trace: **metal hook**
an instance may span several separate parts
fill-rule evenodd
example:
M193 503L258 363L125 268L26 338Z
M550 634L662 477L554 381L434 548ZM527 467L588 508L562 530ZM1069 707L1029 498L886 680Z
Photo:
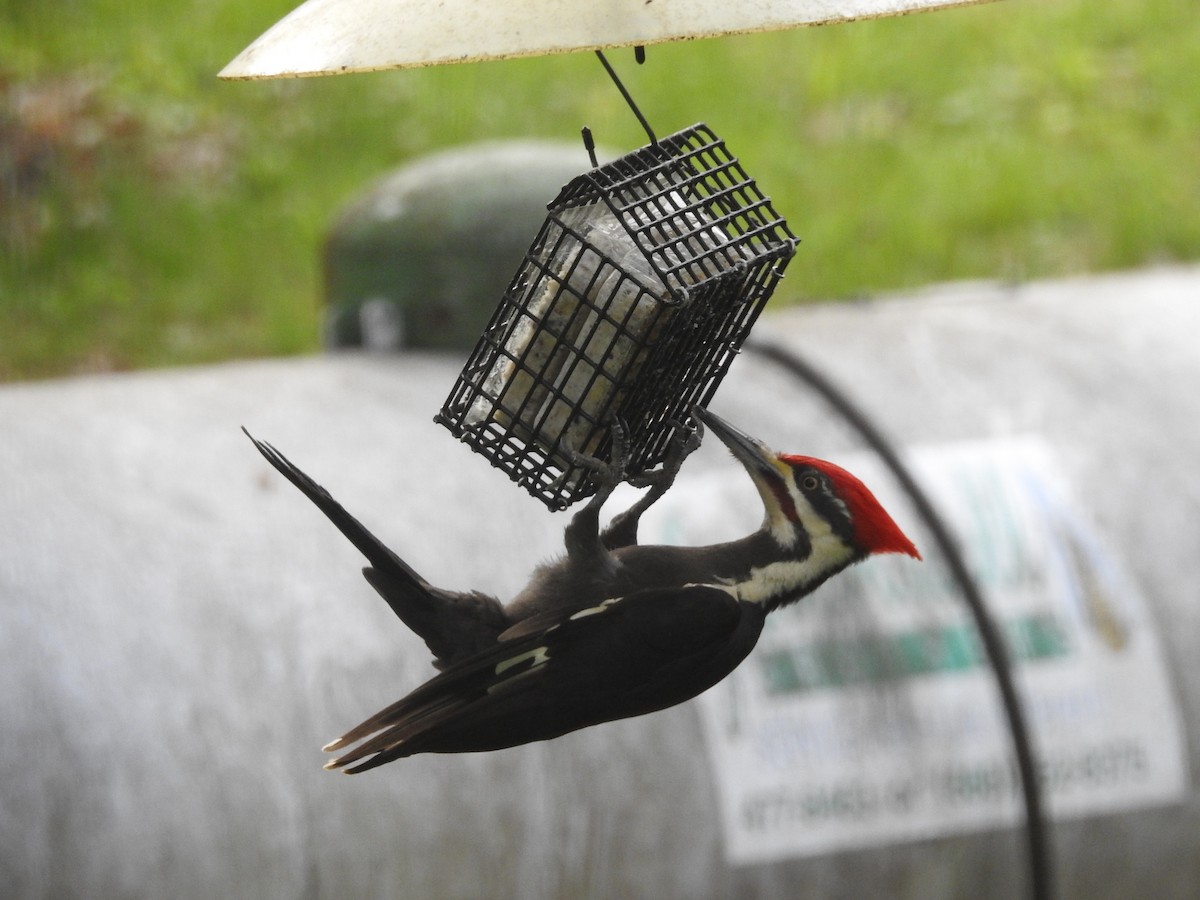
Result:
M651 145L657 146L658 142L653 130L610 64L601 50L595 50L596 54L620 93L648 136ZM642 54L644 60L644 48Z
M581 130L581 134L584 146L587 152L593 169L599 167L594 139L590 128L584 126Z

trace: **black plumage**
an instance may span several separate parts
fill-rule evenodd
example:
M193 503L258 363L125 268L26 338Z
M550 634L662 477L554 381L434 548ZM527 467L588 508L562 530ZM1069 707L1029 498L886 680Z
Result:
M314 502L370 562L363 574L405 624L425 640L441 673L324 748L343 752L326 766L356 773L415 753L484 751L550 738L590 725L660 710L696 696L729 674L755 646L768 611L800 598L833 574L873 552L917 552L861 483L836 466L806 457L779 456L713 414L698 409L696 416L725 442L756 483L767 510L763 528L739 540L701 548L637 544L637 519L669 486L682 459L699 443L699 425L691 440L678 442L672 462L640 501L600 531L599 511L621 477L620 449L601 490L571 520L564 533L565 556L536 570L527 586L506 605L484 592L450 592L431 585L381 542L324 490L270 445L250 438L266 459Z

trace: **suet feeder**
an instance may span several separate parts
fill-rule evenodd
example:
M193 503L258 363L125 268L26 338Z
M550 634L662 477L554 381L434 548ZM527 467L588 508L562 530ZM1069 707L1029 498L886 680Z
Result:
M674 429L712 396L795 250L796 239L721 141L702 123L658 141L648 129L649 145L572 180L550 205L547 217L436 419L551 509L563 508L597 491L597 469L581 463L583 456L611 462L612 422L621 420L630 438L624 471L633 479L665 461ZM568 7L554 0L482 4L469 0L307 0L224 68L222 78L266 78L354 72L566 52L622 46L642 47L659 42L898 14L966 3L975 0L780 0L750 5L707 0Z
M635 477L665 460L674 429L713 394L795 251L796 239L726 146L706 125L697 124L576 177L548 206L548 214L436 419L551 509L561 509L595 492L594 472L579 457L609 458L613 420L621 420L629 436L628 474Z

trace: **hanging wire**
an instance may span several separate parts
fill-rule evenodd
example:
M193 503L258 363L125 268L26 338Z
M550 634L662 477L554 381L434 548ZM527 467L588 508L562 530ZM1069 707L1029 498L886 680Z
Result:
M595 53L620 93L648 136L650 144L657 146L658 141L650 125L638 107L602 51L596 49ZM644 47L641 58L644 59Z
M900 459L894 448L862 410L818 370L792 352L777 345L749 342L746 349L779 365L825 398L876 452L908 495L942 553L975 621L980 638L994 673L1012 740L1023 794L1029 868L1029 894L1032 900L1050 900L1053 895L1052 861L1048 830L1029 730L1016 688L1011 665L999 631L952 535L930 500Z

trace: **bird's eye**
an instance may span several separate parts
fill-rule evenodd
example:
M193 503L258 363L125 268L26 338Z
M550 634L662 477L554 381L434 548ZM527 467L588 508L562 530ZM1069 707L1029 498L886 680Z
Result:
M816 491L820 486L820 481L816 475L809 474L802 477L800 483L801 489L806 492Z

